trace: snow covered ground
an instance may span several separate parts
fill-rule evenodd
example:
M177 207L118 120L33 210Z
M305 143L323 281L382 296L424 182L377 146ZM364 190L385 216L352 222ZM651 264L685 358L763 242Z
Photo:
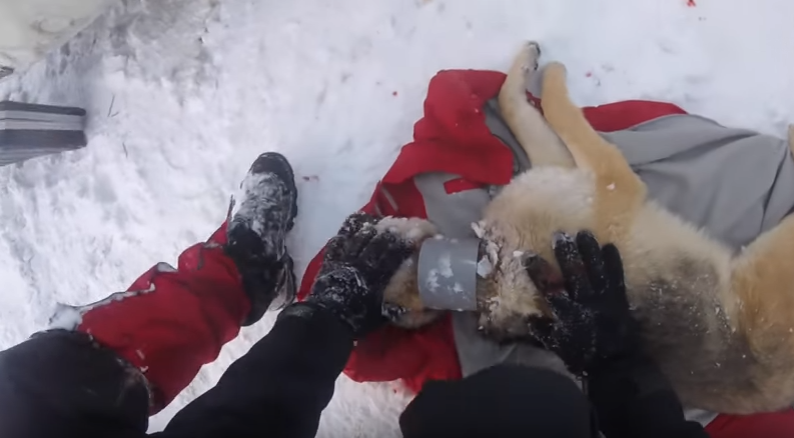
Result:
M0 348L5 348L44 328L55 302L85 303L123 289L155 261L173 261L180 250L208 236L224 218L229 196L253 159L263 150L281 151L293 161L298 176L301 214L290 244L300 272L348 213L362 205L403 144L411 138L413 122L420 117L428 80L440 69L461 68L506 70L521 40L540 40L544 58L567 63L572 97L582 106L635 98L665 100L728 125L784 136L786 124L794 121L794 62L786 56L794 39L794 3L784 0L633 0L289 0L122 0L77 38L26 73L0 84L0 99L83 106L90 112L88 149L0 169ZM342 376L335 397L323 418L319 437L398 436L396 418L408 399L395 384L355 384ZM212 385L230 362L270 329L273 316L242 333L172 406L152 420L152 429L160 429L179 408Z

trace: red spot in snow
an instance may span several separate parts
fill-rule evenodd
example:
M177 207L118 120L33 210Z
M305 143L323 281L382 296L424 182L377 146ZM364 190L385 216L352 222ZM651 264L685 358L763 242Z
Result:
M392 94L392 96L396 96L394 97L398 96L398 92L397 91L393 91Z
M697 6L695 0L687 0L687 6L690 7L695 7Z
M589 78L590 77L592 77L592 72L589 72L589 71L584 75Z

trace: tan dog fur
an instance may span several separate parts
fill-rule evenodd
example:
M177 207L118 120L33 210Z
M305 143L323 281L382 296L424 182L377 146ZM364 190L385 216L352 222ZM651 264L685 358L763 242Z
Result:
M737 254L647 198L646 186L631 169L619 150L599 136L568 96L564 66L552 62L545 71L541 97L545 118L525 99L526 79L536 70L539 53L537 44L528 43L516 58L498 98L503 117L531 160L533 167L512 181L489 205L478 228L492 255L495 270L477 286L482 325L486 331L501 337L531 336L525 317L544 313L537 291L523 269L525 254L536 253L553 263L552 234L558 230L572 234L585 229L592 231L601 243L614 242L623 257L628 293L634 316L641 322L645 348L669 377L685 405L719 412L745 414L782 409L794 402L794 265L794 216L790 216ZM415 284L394 279L388 301L410 303L410 309L421 310ZM794 150L794 129L789 140Z

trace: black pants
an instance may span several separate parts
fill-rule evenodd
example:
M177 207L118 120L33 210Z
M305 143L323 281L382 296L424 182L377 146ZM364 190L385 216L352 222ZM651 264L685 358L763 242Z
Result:
M405 438L436 438L442 436L460 438L510 438L514 437L553 438L588 438L599 436L593 429L590 406L586 397L570 379L552 371L523 367L502 365L485 370L460 381L450 382L429 382L407 408L400 418L400 425Z

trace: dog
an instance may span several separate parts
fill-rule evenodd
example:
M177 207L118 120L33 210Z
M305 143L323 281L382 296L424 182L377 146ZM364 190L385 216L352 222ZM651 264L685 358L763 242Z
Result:
M644 347L665 373L685 406L725 413L744 414L774 411L789 407L794 400L794 268L787 265L794 262L794 216L790 216L737 253L647 198L647 189L616 147L600 137L568 97L565 66L552 61L545 69L540 100L545 117L526 99L526 83L537 71L540 51L537 43L525 43L510 69L497 99L503 118L529 157L533 167L513 180L490 202L475 230L481 241L481 253L490 260L492 271L478 281L476 294L482 330L498 339L532 339L528 317L551 315L523 266L528 254L537 254L556 266L552 248L552 234L560 230L570 234L589 229L601 243L615 243L623 258L628 295L633 315L640 323ZM410 310L394 322L404 327L417 327L432 321L440 312L423 308L416 286L416 260L408 260L387 287L384 301ZM378 225L404 234L411 233L417 244L436 233L433 225L418 219L385 219Z

